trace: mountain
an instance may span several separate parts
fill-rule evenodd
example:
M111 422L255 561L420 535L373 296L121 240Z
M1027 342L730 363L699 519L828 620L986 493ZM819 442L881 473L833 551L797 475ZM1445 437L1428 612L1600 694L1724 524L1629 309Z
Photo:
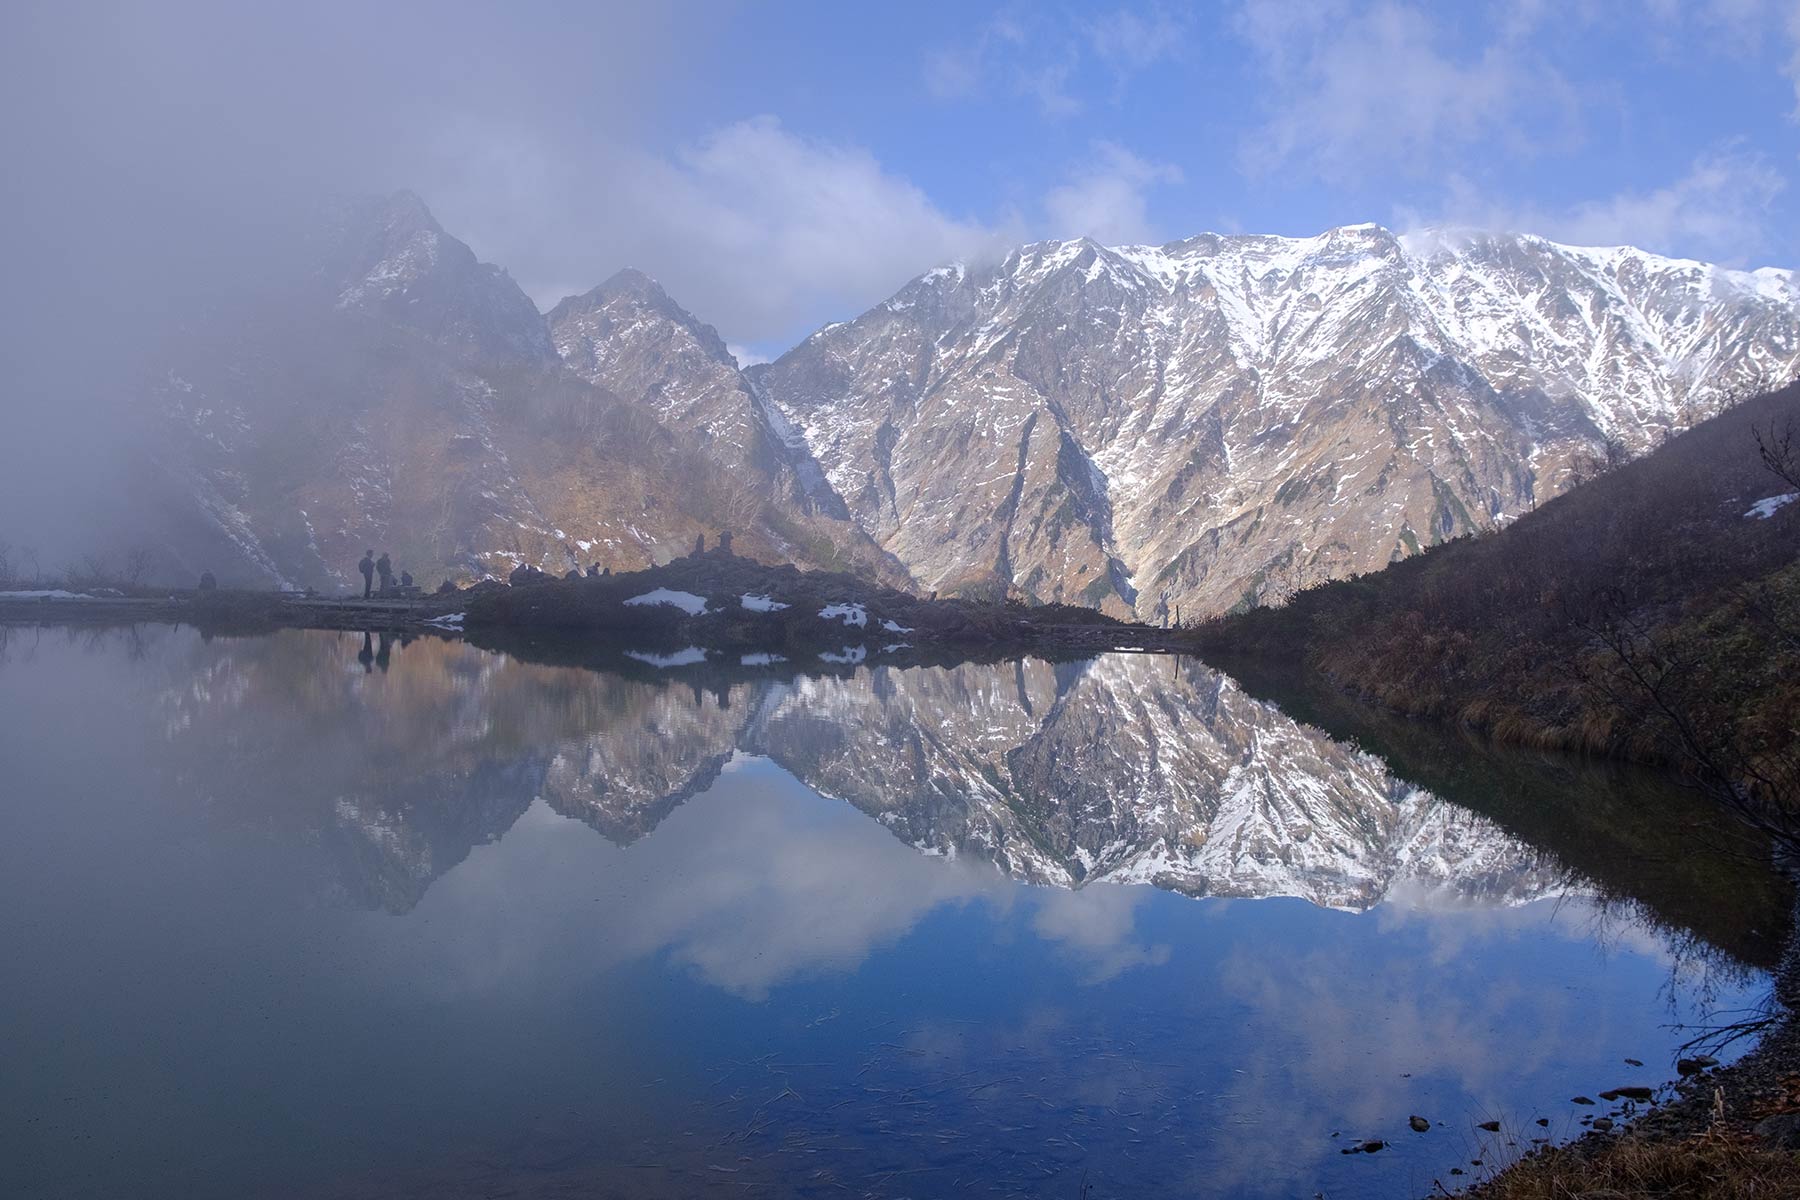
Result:
M1079 601L1151 618L1176 606L1196 616L1276 599L1309 582L1378 568L1432 543L1508 521L1567 488L1605 446L1641 450L1736 397L1788 380L1800 362L1800 287L1791 271L1736 271L1624 249L1581 249L1527 236L1468 234L1405 237L1365 224L1306 238L1206 235L1158 247L1109 248L1084 240L1027 245L993 266L933 269L858 319L825 327L777 361L748 372L760 395L794 427L857 523L929 589Z
M685 553L697 535L731 530L738 552L765 560L846 569L901 585L906 574L836 508L809 499L805 468L768 425L718 338L641 276L624 276L558 308L553 326L508 276L444 231L417 197L404 194L343 205L322 217L275 260L293 265L285 277L268 280L250 304L200 316L168 354L146 389L161 426L137 487L168 565L186 578L210 568L227 582L356 586L355 563L366 548L385 549L424 582L506 573L523 562L558 573L595 562L627 570ZM629 310L630 329L600 343L593 330Z
M309 227L253 302L204 315L165 356L146 389L163 431L135 488L169 565L185 577L210 568L227 580L350 586L363 549L384 548L425 581L506 573L523 562L557 573L598 561L618 569L665 561L722 528L748 556L852 571L895 587L1091 604L1119 616L1206 615L1284 597L1309 582L1371 570L1461 533L1508 522L1592 471L1597 457L1646 448L1734 398L1790 378L1800 363L1800 286L1789 271L1740 272L1622 249L1588 250L1510 234L1396 236L1374 225L1335 229L1312 239L1207 235L1159 247L1108 248L1086 240L1027 245L992 265L933 269L860 318L823 328L776 362L741 371L719 334L631 269L541 315L512 279L445 232L415 195L342 204Z

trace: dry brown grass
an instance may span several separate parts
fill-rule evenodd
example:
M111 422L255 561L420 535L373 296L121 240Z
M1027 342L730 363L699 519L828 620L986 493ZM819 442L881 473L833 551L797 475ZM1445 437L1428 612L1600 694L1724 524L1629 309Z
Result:
M1745 1137L1708 1133L1690 1139L1652 1142L1628 1135L1596 1152L1578 1146L1558 1148L1529 1157L1468 1194L1480 1200L1699 1200L1793 1200L1800 1197L1800 1154L1765 1149Z

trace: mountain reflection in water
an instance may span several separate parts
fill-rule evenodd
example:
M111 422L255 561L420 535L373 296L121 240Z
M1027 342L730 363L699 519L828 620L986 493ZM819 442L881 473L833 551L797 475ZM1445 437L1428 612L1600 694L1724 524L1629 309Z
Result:
M395 647L383 672L359 663L360 636L297 633L212 642L167 629L79 638L13 635L0 671L0 747L16 775L0 898L15 915L0 946L23 980L0 1010L26 1050L0 1087L0 1149L30 1195L642 1194L1078 1194L1085 1175L1098 1195L1423 1194L1452 1168L1517 1152L1472 1129L1489 1116L1561 1137L1577 1130L1568 1097L1632 1081L1627 1054L1667 1076L1671 1017L1755 1000L1784 909L1772 879L1690 836L1698 814L1682 794L1641 777L1508 760L1480 774L1507 780L1507 802L1486 816L1396 779L1380 761L1299 724L1196 661L1137 655L799 675L760 671L615 674L527 661L433 638ZM1616 841L1592 822L1567 844L1529 845L1532 807L1632 816ZM1689 894L1709 877L1731 882L1713 909ZM1361 1137L1394 1141L1380 1156L1338 1154ZM1446 1123L1425 1136L1404 1127L1413 1111Z

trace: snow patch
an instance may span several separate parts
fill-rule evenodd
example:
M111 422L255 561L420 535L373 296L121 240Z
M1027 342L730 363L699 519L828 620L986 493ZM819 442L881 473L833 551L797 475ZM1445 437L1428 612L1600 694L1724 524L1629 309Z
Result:
M788 661L785 656L771 653L753 653L741 656L740 663L744 666L766 666Z
M641 651L626 651L625 656L658 668L667 668L705 663L707 653L701 648L691 646L669 654L659 654Z
M865 606L861 604L834 603L820 610L819 617L826 620L841 619L847 627L864 627L867 623L867 614Z
M62 599L93 599L90 595L59 589L39 589L36 590L0 591L0 599L34 599L39 600Z
M1800 499L1800 491L1768 497L1759 501L1743 514L1746 519L1769 519L1781 508Z
M679 608L691 615L700 615L706 611L707 602L704 598L692 593L664 588L658 588L652 591L626 600L624 604L628 606L651 605L666 605Z
M891 619L887 619L882 622L882 628L888 632L899 633L908 633L913 632L913 627L905 627L900 625Z
M787 603L776 601L767 595L749 594L743 594L740 598L743 609L758 612L771 612L778 611L791 607Z
M451 613L427 619L424 624L431 627L446 630L461 631L466 614L465 612Z
M819 656L822 661L842 664L855 664L863 662L868 654L866 646L859 645L854 647L845 646L841 652L829 652L823 653Z

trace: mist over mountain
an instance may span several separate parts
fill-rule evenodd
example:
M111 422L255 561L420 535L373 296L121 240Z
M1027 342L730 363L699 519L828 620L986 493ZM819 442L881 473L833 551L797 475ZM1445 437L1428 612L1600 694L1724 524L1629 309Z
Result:
M1087 240L1026 245L994 265L935 268L871 311L819 331L773 363L742 369L717 332L633 269L540 313L503 268L482 263L409 192L336 206L272 261L296 264L253 302L203 314L148 376L148 405L161 430L137 468L164 560L178 573L332 587L346 583L363 548L381 545L425 579L503 574L524 562L558 573L595 562L625 570L684 554L697 534L729 529L752 557L847 569L924 591L1071 601L1142 617L1216 612L1281 596L1304 583L1376 568L1452 536L1501 524L1565 489L1606 445L1638 451L1740 397L1791 377L1800 363L1800 289L1790 271L1736 271L1624 249L1586 250L1517 234L1398 236L1376 226L1343 227L1309 239L1206 235L1161 247L1108 248Z
M716 335L643 280L640 289L615 282L558 308L554 328L502 268L478 262L468 247L444 231L415 195L338 205L308 230L295 251L302 270L268 288L255 304L211 315L174 344L147 380L148 404L161 426L136 468L162 526L156 549L182 576L213 568L226 581L336 587L349 583L364 549L384 548L422 580L502 575L524 562L559 573L598 562L618 571L665 560L722 529L734 531L740 552L770 559L849 568L900 583L905 578L842 513L819 510ZM584 319L604 334L578 348Z

